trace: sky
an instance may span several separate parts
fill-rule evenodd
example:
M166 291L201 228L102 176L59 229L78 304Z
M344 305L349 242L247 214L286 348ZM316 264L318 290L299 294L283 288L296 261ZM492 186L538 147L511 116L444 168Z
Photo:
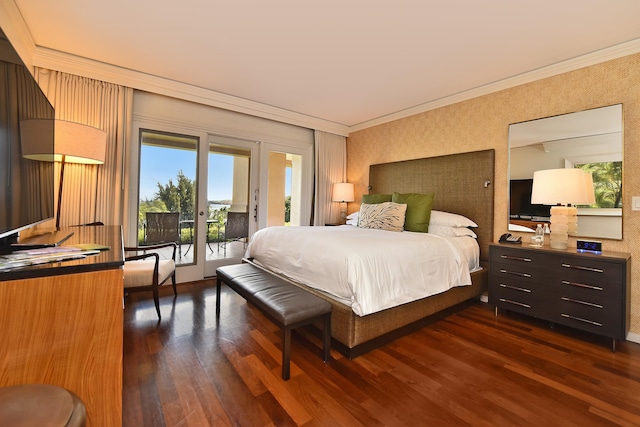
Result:
M196 177L196 151L172 149L148 145L142 145L141 149L140 172L140 200L152 200L157 190L157 182L166 185L170 180L177 184L178 171L182 171L185 176L193 181ZM229 155L210 154L210 160L208 179L208 200L230 200L232 196L233 157Z
M182 171L185 176L193 181L196 177L196 151L176 149L143 144L141 148L140 169L140 200L154 200L158 182L165 186L171 179L176 185L178 172ZM233 166L233 156L229 155L209 153L209 166L207 196L209 201L231 200L232 196ZM286 176L286 184L285 195L291 194L291 179L289 169Z

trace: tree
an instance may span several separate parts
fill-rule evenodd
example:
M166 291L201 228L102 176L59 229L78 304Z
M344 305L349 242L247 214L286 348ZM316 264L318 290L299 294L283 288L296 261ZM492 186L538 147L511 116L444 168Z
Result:
M195 193L195 182L186 177L180 169L177 176L177 185L175 185L171 179L165 186L157 182L158 190L155 196L164 203L168 211L176 212L180 212L182 219L194 219Z
M291 204L291 196L287 196L285 199L285 216L284 221L285 223L289 223L290 222Z
M622 205L622 162L603 162L599 163L591 163L578 166L588 172L592 173L596 203L597 207L602 208L620 208Z

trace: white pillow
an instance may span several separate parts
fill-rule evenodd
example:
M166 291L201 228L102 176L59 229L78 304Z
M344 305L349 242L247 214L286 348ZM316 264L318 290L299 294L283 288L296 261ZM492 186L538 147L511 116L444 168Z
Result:
M358 223L359 211L357 211L351 214L346 217L346 223L347 225L358 226Z
M431 231L431 225L439 225L453 227L477 227L477 224L471 220L461 215L451 213L442 211L432 210L429 225L429 231Z
M405 216L407 205L390 202L384 202L377 204L361 204L358 223L358 227L363 228L376 229L399 232L403 231Z
M429 227L428 232L434 234L442 236L458 237L459 236L469 236L477 239L476 233L466 227L456 227L446 226L434 224L430 224Z

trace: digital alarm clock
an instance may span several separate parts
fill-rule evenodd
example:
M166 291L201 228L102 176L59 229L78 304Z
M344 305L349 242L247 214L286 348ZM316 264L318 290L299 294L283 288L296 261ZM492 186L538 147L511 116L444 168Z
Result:
M577 240L577 252L584 252L598 254L602 254L602 242L597 241Z

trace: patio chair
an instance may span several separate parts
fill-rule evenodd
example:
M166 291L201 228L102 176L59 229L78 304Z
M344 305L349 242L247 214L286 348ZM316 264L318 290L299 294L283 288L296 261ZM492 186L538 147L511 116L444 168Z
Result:
M225 224L224 239L223 243L225 256L226 256L226 244L230 241L238 241L244 239L245 246L248 238L249 220L249 212L227 212L227 219Z

